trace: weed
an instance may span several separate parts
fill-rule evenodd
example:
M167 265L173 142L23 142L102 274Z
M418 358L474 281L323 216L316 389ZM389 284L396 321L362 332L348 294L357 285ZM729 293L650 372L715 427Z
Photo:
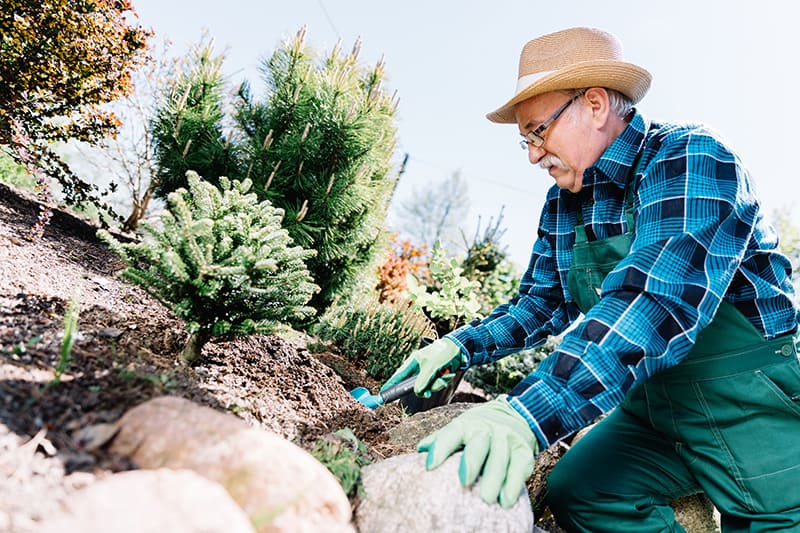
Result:
M153 373L144 372L136 368L124 367L119 369L119 375L123 380L131 382L139 380L149 383L155 387L161 392L169 390L175 387L177 383L172 377L169 372Z
M360 482L361 468L371 462L366 456L366 446L358 439L350 428L345 428L330 434L326 435L318 439L310 453L332 473L338 480L344 492L350 497L361 493L362 489Z
M76 294L73 294L67 307L64 319L64 329L61 347L60 357L54 370L53 384L58 384L62 376L67 369L71 360L71 354L74 343L80 309L79 298Z
M379 303L376 298L364 297L345 304L336 303L321 318L315 329L316 334L322 339L335 343L343 355L355 363L365 364L367 373L375 379L386 380L405 358L419 346L420 339L424 336L435 336L435 330L430 322L421 311L411 308L405 303Z

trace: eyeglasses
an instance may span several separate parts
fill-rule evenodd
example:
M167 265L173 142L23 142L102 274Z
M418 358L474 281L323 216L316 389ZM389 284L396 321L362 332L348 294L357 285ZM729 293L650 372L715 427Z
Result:
M520 145L523 150L528 150L529 146L540 147L544 144L545 140L541 135L548 127L552 125L569 106L585 93L583 91L575 95L558 109L551 117L536 128L536 129L525 134L525 138L520 141Z

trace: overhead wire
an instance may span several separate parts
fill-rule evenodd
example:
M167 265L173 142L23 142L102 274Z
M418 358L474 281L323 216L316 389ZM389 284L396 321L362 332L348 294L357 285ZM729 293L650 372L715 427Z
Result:
M341 35L336 27L325 6L322 0L318 0L318 3L323 13L335 34L339 37L341 37Z

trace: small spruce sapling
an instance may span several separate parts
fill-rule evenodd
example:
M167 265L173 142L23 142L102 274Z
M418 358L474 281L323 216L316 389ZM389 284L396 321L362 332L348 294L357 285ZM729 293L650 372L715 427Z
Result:
M250 180L239 181L219 178L219 188L201 179L197 173L190 171L187 175L189 190L181 188L168 195L168 208L161 215L163 230L143 222L142 227L148 238L140 242L122 244L104 229L98 234L125 263L124 277L140 286L186 321L190 337L181 355L182 363L189 365L199 360L203 345L213 336L229 336L273 332L290 319L311 316L315 310L305 305L317 290L304 261L316 253L294 245L286 229L280 228L284 212L267 201L259 202L255 194L248 192L252 185Z

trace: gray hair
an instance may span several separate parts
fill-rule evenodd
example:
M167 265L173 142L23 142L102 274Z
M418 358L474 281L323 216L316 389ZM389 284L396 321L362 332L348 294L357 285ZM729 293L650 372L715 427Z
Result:
M609 99L610 108L619 118L624 119L631 111L634 105L631 99L618 91L606 88ZM573 89L563 91L567 96L572 97L582 93L587 89Z

